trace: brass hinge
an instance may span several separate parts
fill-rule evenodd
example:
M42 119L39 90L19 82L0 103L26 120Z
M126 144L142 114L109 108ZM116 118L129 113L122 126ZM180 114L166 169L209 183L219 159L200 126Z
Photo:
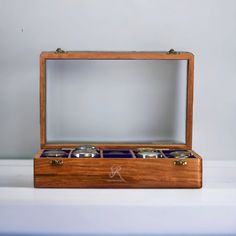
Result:
M166 53L169 54L178 54L178 52L173 49L171 49Z
M63 160L59 160L55 159L56 160L50 160L49 163L53 166L62 166L63 164Z
M187 161L185 160L176 160L175 162L174 160L174 165L184 166L187 165Z
M57 54L61 53L65 53L65 51L60 48L57 48L55 52L55 53L59 53Z

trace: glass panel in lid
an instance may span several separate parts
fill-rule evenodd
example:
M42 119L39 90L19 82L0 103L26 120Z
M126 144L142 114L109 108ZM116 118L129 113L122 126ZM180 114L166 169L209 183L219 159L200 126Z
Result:
M187 90L187 60L46 60L46 143L127 143L186 144L186 112Z

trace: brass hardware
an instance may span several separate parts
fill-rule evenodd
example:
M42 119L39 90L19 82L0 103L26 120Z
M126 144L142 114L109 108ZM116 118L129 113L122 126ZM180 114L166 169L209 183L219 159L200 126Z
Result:
M60 48L57 48L56 51L56 53L65 53L65 51Z
M62 166L63 164L63 160L59 160L55 159L56 160L50 160L49 163L53 166Z
M168 54L176 54L179 53L174 50L174 49L170 49L167 53Z
M185 160L175 160L174 163L174 165L179 165L183 166L187 165L187 161Z

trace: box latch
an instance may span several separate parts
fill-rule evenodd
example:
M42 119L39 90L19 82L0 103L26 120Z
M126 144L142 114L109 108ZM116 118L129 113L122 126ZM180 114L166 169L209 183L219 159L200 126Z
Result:
M59 160L55 159L56 160L50 160L49 163L53 166L62 166L63 164L63 160Z
M185 160L175 160L174 163L174 165L183 166L187 165L187 161Z

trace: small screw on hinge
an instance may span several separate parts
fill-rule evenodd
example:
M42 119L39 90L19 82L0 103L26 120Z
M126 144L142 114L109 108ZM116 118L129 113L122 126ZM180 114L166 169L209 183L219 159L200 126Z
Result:
M174 49L170 49L167 53L168 54L176 54L179 53L174 50Z
M57 48L56 51L56 53L65 53L65 51L60 48Z

